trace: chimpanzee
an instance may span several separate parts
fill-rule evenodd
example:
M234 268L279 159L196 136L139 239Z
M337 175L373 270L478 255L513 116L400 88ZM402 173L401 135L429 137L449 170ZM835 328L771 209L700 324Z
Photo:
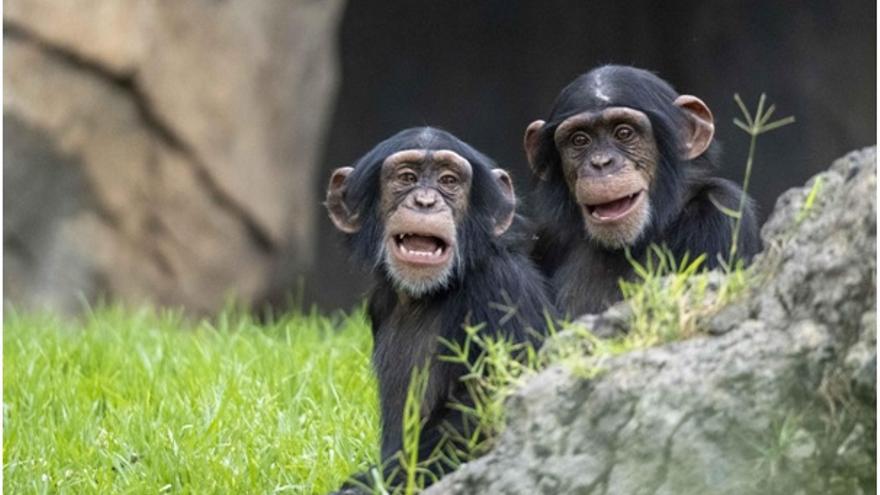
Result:
M650 244L665 246L678 258L706 253L705 267L713 268L730 252L735 220L717 206L737 210L743 190L730 181L710 176L718 163L719 147L713 140L714 128L713 115L705 103L695 96L678 94L669 84L649 71L626 66L604 65L578 77L560 92L547 121L535 120L525 130L524 147L535 177L535 210L539 231L532 255L551 282L559 310L571 316L599 312L620 299L619 280L632 278L634 273L625 249L637 260L644 260ZM738 258L748 261L761 248L755 212L751 200L747 200L737 244Z
M412 368L430 362L428 383L421 409L425 423L420 440L420 459L425 459L444 437L443 427L460 428L465 419L458 409L450 407L451 400L466 404L471 400L461 379L465 368L437 358L449 350L437 341L463 342L466 326L484 325L482 332L520 342L532 341L533 335L541 335L553 311L544 278L527 257L511 179L487 157L446 131L428 127L406 129L377 145L353 166L336 169L331 176L325 205L335 226L344 233L355 260L371 268L375 279L369 296L368 311L374 339L372 362L378 380L381 410L381 456L384 474L393 484L401 482L396 453L401 449L403 411ZM343 493L356 492L357 482L343 487ZM361 483L370 479L365 473L356 478ZM443 466L432 466L436 473L442 472Z

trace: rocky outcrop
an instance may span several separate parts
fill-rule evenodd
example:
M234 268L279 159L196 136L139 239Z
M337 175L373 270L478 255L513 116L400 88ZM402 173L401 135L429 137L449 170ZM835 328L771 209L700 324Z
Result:
M20 304L69 310L104 293L126 301L182 304L197 311L215 310L231 293L249 301L262 292L277 264L309 267L313 258L317 162L337 81L336 32L344 0L279 0L241 2L114 0L86 1L14 0L4 4L4 136L7 147L4 159L4 286L7 298Z
M464 466L428 490L429 494L503 493L508 494L843 494L876 493L876 430L876 148L848 154L805 186L783 194L762 233L766 249L754 266L759 282L741 302L724 309L707 322L704 336L609 358L599 375L588 379L561 366L552 367L534 377L508 401L508 425L491 453Z

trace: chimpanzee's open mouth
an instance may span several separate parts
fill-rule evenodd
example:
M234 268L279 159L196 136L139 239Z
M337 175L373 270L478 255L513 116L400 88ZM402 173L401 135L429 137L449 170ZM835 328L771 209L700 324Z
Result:
M396 257L402 261L412 264L421 265L431 265L442 264L448 260L451 250L451 243L443 238L427 234L409 233L395 234L392 237Z
M608 202L589 205L582 205L591 220L601 223L617 221L625 217L634 210L636 206L640 203L644 195L644 190L640 190L631 194Z

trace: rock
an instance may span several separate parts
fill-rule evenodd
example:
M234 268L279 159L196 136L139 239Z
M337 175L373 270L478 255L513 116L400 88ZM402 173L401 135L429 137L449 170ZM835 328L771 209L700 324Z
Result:
M4 4L4 22L19 30L24 30L53 47L62 47L65 52L100 65L106 70L115 74L131 74L136 70L148 46L152 13L155 9L155 3L148 0L115 1L111 0L71 0L63 2L54 2L50 0L12 0Z
M582 325L588 329L596 336L602 338L610 338L622 336L626 333L627 329L626 327L632 314L631 308L626 303L617 303L607 309L604 313L596 315L592 314L587 314L578 318L574 323Z
M13 228L4 230L5 262L14 269L3 275L8 299L20 305L72 310L104 294L123 301L183 305L196 312L217 310L231 294L251 302L266 292L278 265L306 268L313 262L316 210L320 201L314 187L320 148L337 80L335 38L343 1L274 0L256 3L242 2L112 0L56 2L41 0L14 0L5 5L4 117L13 124L4 133L12 151L5 161L5 219ZM16 192L30 189L42 197L42 211L34 212L34 198Z
M853 392L865 402L876 402L876 378L877 374L876 351L876 311L869 311L863 315L860 333L858 339L853 346L849 349L844 363L847 371L846 375L851 377Z
M760 282L737 310L708 325L724 331L610 358L603 362L604 373L587 378L558 365L539 373L508 400L508 425L490 454L466 464L427 490L427 494L503 493L654 494L826 494L875 493L876 305L876 150L872 148L849 154L803 187L783 194L762 233L767 249L754 263ZM823 182L810 210L802 208L816 180Z

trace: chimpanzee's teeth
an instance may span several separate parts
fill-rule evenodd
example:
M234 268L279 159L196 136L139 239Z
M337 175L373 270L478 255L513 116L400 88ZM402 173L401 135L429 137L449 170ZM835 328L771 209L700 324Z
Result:
M402 248L402 251L406 254L414 256L423 257L431 257L437 255L436 252L412 251L409 250L405 248Z
M431 252L423 251L416 251L408 249L403 245L400 246L401 251L405 254L413 256L426 257L438 257L442 255L443 251L443 247L438 247L435 251Z

